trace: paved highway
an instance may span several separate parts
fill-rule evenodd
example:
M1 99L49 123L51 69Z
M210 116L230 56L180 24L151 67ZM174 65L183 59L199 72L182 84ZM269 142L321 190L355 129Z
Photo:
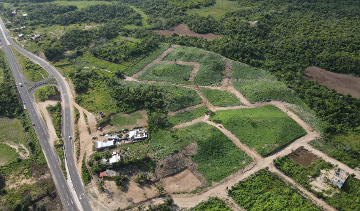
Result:
M18 51L29 59L43 67L48 73L56 78L61 96L63 108L62 109L62 133L64 142L66 159L70 177L72 181L76 194L76 198L80 201L81 206L77 209L88 211L92 210L89 202L85 194L82 182L76 168L74 156L74 145L73 140L68 137L73 137L73 120L71 110L71 105L69 95L70 91L67 85L65 78L49 63L18 46L10 37L1 18L0 19L0 26L2 29L2 33L0 33L0 39L9 64L12 71L22 99L25 104L32 121L35 125L35 130L48 163L58 191L63 204L66 210L77 210L68 186L63 176L51 146L48 141L49 137L47 129L35 104L33 96L32 97L24 86L20 88L19 83L25 84L26 83L18 64L11 50L6 44L10 44Z

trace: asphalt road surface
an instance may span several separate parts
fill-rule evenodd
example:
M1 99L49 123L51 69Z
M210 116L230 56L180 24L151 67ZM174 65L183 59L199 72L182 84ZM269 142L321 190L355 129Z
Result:
M63 105L62 112L62 133L64 142L66 159L70 177L72 181L77 197L82 207L78 207L79 210L89 211L92 210L89 202L85 194L82 182L76 168L74 156L74 145L73 140L68 137L73 137L73 119L71 113L71 105L69 97L70 90L68 90L65 79L51 64L18 46L11 38L7 31L1 18L0 19L0 25L3 33L0 33L0 38L2 46L15 79L22 100L25 104L31 120L35 125L35 130L51 171L55 183L65 210L77 210L76 206L58 163L53 150L49 143L49 134L35 103L34 97L30 95L24 84L26 81L14 56L11 50L7 45L7 43L11 44L15 49L28 58L43 67L49 74L54 76L58 82ZM19 83L23 84L24 86L20 88Z

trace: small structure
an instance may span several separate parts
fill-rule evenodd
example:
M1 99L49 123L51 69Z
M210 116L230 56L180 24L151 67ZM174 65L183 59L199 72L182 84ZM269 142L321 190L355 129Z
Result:
M36 34L34 36L35 39L39 39L41 36L42 35Z
M131 139L132 140L142 140L148 137L146 133L146 130L143 128L136 128L138 129L133 129L129 132L129 136Z
M13 13L11 14L16 15L17 13L17 11L15 10L11 12Z
M101 161L101 163L102 163L106 165L108 165L108 163L107 159L103 158Z
M340 190L348 177L349 176L348 173L343 170L339 168L338 169L331 179L331 181L334 185L338 186L338 187Z
M95 144L95 148L97 151L102 150L107 148L111 148L115 147L115 144L113 140L111 141L96 141Z
M257 21L253 21L254 26L255 25L259 24L259 22Z
M115 152L113 152L113 154L111 158L109 160L109 164L112 165L112 164L117 162L120 161L121 158L119 154Z
M24 34L19 34L18 36L19 38L24 37Z
M120 176L120 173L112 170L108 170L108 168L106 171L102 172L101 171L99 177L102 178L104 177L109 178L113 178L117 176Z
M21 26L20 29L26 29L26 26Z
M24 14L21 16L26 17L27 17L27 14Z

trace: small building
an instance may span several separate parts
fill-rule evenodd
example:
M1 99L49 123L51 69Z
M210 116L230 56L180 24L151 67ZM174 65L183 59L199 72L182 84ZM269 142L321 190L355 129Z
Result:
M136 128L138 129L133 129L129 132L129 136L131 140L142 140L148 137L145 129L143 128Z
M95 148L97 151L102 150L108 148L112 148L116 147L114 142L113 140L111 141L96 141L95 144Z
M26 29L26 26L21 26L20 29Z
M11 12L13 13L11 14L16 15L17 13L17 11L15 10Z
M107 169L106 171L102 172L101 171L99 177L102 178L104 177L109 178L113 178L117 176L120 176L120 173L113 170L109 170Z
M112 165L112 164L117 162L121 160L121 158L119 154L115 152L113 152L113 154L111 158L109 160L109 164Z
M24 37L24 34L19 34L18 37L20 38Z
M255 25L259 24L259 22L257 21L253 21L254 26Z
M338 169L331 179L331 181L334 185L338 186L339 189L341 189L347 178L348 178L349 174L343 170L339 168Z
M27 17L27 14L24 14L21 16L26 17Z
M41 36L42 35L36 34L34 36L35 39L39 39Z

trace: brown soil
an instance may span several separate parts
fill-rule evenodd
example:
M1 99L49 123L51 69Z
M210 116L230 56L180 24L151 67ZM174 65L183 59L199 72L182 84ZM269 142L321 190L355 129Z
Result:
M188 168L180 173L173 176L162 179L161 182L166 192L170 193L177 192L189 192L194 190L201 185L202 185L202 183Z
M331 72L317 67L312 66L305 68L305 72L304 77L307 80L316 80L318 83L326 85L329 89L334 89L338 92L342 94L349 94L353 96L354 97L359 98L360 96L360 78L352 75L346 74L340 74Z
M290 154L288 155L290 159L291 159L295 162L305 167L309 166L310 165L319 158L319 157L314 154L311 153L307 150L302 147L300 147L294 151Z
M182 36L189 36L202 37L207 39L210 40L218 38L222 38L220 37L222 36L210 33L206 34L199 34L188 29L187 25L183 24L181 24L166 30L155 30L156 33L167 36L174 34L174 33L179 35Z

